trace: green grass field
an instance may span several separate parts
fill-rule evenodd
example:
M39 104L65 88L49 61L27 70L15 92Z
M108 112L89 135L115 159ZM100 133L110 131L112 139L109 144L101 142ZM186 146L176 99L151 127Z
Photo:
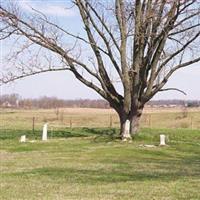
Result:
M58 131L54 132L54 137L46 142L39 141L39 133L35 135L27 132L28 140L38 139L33 142L19 143L18 138L19 132L10 132L8 138L8 132L1 131L1 175L0 179L1 185L0 195L2 200L21 199L44 199L53 200L57 199L82 200L109 200L120 199L127 200L131 199L140 200L152 199L157 200L200 200L200 131L194 131L180 129L174 130L170 130L166 129L160 130L143 129L132 143L124 143L117 139L117 130L113 129L83 129L68 129L63 132ZM165 133L169 139L167 147L158 147L153 148L141 147L140 144L150 144L159 145L159 133Z
M34 133L25 119L23 124L19 114L13 113L6 113L0 120L5 123L0 129L0 199L5 200L90 200L183 200L200 200L200 129L192 130L188 128L183 129L152 128L142 128L138 136L134 139L132 143L121 142L118 138L119 129L115 128L95 128L91 127L85 128L67 128L63 126L59 129L59 126L49 131L49 140L45 142L41 142L41 130L38 124ZM168 146L164 147L159 147L159 135L163 133L167 135L168 141ZM29 141L25 143L19 143L19 137L25 133ZM153 148L141 146L144 144L152 144L157 146ZM98 116L102 123L104 114L102 111L102 115ZM33 116L20 114L25 118ZM78 119L78 114L73 117Z

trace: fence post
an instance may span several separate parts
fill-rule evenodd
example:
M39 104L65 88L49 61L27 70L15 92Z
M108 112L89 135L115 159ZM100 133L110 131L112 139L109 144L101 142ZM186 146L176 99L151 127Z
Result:
M150 113L149 118L149 127L152 128L152 117Z
M70 128L72 128L72 119L70 117Z
M110 116L110 128L112 128L113 123L113 119L111 114Z
M193 117L191 117L191 129L193 129Z
M35 117L33 117L32 122L32 131L34 135L35 127Z

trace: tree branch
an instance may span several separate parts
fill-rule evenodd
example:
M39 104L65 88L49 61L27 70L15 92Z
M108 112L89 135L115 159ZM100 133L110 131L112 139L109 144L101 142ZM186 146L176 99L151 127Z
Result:
M31 76L36 75L42 73L50 72L55 71L63 71L70 70L70 68L54 68L56 69L50 68L52 69L46 69L38 71L30 72L31 73L26 73L19 76L16 76L12 74L8 74L11 76L9 77L7 77L7 76L0 79L0 83L1 83L0 85L9 83L17 80L20 79Z
M161 89L157 92L167 91L171 91L172 90L177 91L185 95L187 95L184 91L176 88L164 88L166 89Z

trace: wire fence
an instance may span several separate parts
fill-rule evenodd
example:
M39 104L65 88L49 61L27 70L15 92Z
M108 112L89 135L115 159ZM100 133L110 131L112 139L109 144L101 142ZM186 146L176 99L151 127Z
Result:
M117 115L113 111L97 109L93 110L83 109L78 111L75 109L69 111L65 109L59 111L49 110L10 110L5 112L1 112L0 125L0 129L3 130L9 129L10 130L28 130L34 132L42 129L44 123L48 123L50 129L55 130L62 130L66 128L76 128L80 127L97 128L119 128L119 120ZM140 128L179 128L196 129L200 129L200 112L189 112L186 114L182 112L168 112L144 113L140 121Z

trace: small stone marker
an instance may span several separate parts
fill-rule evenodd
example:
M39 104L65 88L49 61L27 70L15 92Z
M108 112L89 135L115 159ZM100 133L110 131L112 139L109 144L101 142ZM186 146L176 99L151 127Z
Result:
M26 142L26 135L22 135L20 139L20 142Z
M166 145L165 141L166 137L163 133L161 136L160 134L160 146L165 146Z
M138 146L140 147L144 147L151 148L155 148L157 146L154 145L142 144Z
M48 123L46 123L46 125L45 123L43 127L42 140L45 141L47 140L47 129Z

